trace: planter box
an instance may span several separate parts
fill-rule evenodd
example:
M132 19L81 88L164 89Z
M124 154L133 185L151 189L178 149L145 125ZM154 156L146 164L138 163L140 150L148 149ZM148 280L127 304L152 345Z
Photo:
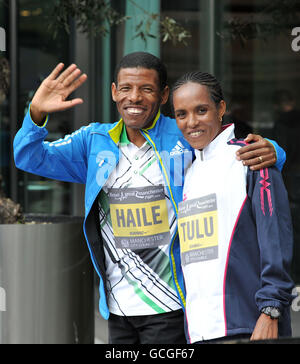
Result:
M35 224L0 225L0 344L36 344L77 343L81 344L94 342L94 298L93 269L83 233L82 224L84 219L75 217L57 216L53 217L45 216L34 216L26 215L27 221L34 220Z

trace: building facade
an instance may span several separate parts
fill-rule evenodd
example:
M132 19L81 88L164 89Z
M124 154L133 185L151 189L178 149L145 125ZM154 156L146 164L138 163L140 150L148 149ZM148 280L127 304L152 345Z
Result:
M212 73L221 81L228 106L226 121L234 121L239 137L245 136L251 131L276 140L287 151L287 160L283 174L289 194L294 225L295 247L293 274L296 283L300 283L300 153L297 142L300 134L300 0L281 1L253 0L143 0L111 1L118 11L130 17L125 23L112 29L105 38L95 39L82 34L71 23L71 33L59 31L55 38L49 25L52 20L53 2L33 0L1 0L0 5L0 80L0 152L2 184L7 195L22 204L24 212L75 215L83 215L83 203L84 187L50 180L19 171L15 168L12 157L12 140L20 126L33 94L40 83L59 62L67 64L75 62L89 77L88 82L76 93L86 101L74 110L51 116L49 124L49 140L55 140L91 122L110 122L118 120L118 115L111 99L111 86L114 68L122 56L132 51L144 50L160 56L168 68L170 85L182 74L190 70L200 70ZM145 40L135 36L139 24L151 13L160 14L160 19L173 18L192 34L185 45L165 42L159 36L159 22L152 22L151 36ZM167 114L171 113L168 104L162 111Z

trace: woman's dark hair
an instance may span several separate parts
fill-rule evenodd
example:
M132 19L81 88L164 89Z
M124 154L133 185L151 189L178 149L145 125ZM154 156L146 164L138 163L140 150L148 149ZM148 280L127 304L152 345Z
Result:
M171 93L171 104L173 108L173 93L178 89L185 84L190 82L199 84L207 87L210 93L212 99L218 108L218 106L221 100L224 100L223 92L220 84L216 78L212 75L208 73L197 71L193 71L195 72L190 72L185 74L176 81L172 88Z
M115 84L117 85L118 75L121 69L126 68L141 68L152 69L157 71L159 79L160 87L161 91L166 87L167 83L167 71L165 66L159 58L149 53L145 52L134 52L124 56L120 62L117 66L115 70L114 79Z

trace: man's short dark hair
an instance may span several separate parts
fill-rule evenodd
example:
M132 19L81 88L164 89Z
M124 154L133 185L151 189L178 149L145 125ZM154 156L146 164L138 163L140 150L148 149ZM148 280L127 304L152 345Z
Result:
M160 89L163 90L167 84L167 72L166 67L161 60L157 57L149 53L145 52L134 52L124 56L120 62L117 66L115 70L114 81L117 86L118 76L121 69L126 68L141 68L152 69L157 71L159 77Z

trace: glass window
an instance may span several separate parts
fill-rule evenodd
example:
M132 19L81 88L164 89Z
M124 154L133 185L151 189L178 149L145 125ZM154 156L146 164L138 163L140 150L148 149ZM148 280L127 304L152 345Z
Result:
M188 1L183 2L166 0L162 2L162 14L178 20L192 35L188 47L180 46L175 47L170 43L161 43L161 55L169 70L169 80L171 84L182 74L188 71L197 69L212 73L221 81L228 107L224 122L235 122L237 137L244 137L251 131L274 139L287 151L287 161L283 170L284 181L288 190L294 226L295 250L293 268L293 275L296 282L300 281L300 153L297 147L300 131L300 98L300 75L299 48L295 42L294 50L291 45L294 38L291 34L293 29L299 25L300 5L298 1L284 2L229 0L220 1L210 0ZM170 109L166 107L163 112L170 113ZM294 35L300 35L300 31Z
M245 135L245 127L261 135L275 139L285 150L287 154L287 160L282 173L288 191L294 227L294 257L292 271L295 281L300 283L300 246L300 153L297 149L297 141L300 135L300 112L298 108L300 91L300 71L299 54L292 49L291 44L293 40L291 34L293 29L297 24L296 20L300 15L300 7L292 0L287 7L285 2L255 1L247 4L243 1L228 1L228 7L224 9L224 20L239 19L244 28L243 32L244 42L239 39L224 42L223 53L231 56L223 59L223 69L229 71L222 75L229 101L229 107L228 120L234 121L240 129L240 133ZM247 31L246 24L252 24L252 29ZM235 30L231 29L233 36L238 34Z
M64 33L59 33L55 39L48 26L49 22L48 18L51 14L52 10L53 2L26 0L21 0L19 3L18 33L19 75L19 122L21 123L28 108L30 100L41 82L59 62L63 62L68 66L70 49L69 44L69 37ZM35 175L19 172L19 199L26 212L37 213L70 214L71 210L71 188L70 184L46 179ZM51 115L51 120L46 127L49 132L47 140L52 141L60 138L72 131L72 111L62 112Z
M2 177L2 187L6 195L9 195L10 191L10 128L9 105L9 95L10 67L7 50L8 46L7 34L8 26L8 8L1 0L0 5L0 75L0 174Z

